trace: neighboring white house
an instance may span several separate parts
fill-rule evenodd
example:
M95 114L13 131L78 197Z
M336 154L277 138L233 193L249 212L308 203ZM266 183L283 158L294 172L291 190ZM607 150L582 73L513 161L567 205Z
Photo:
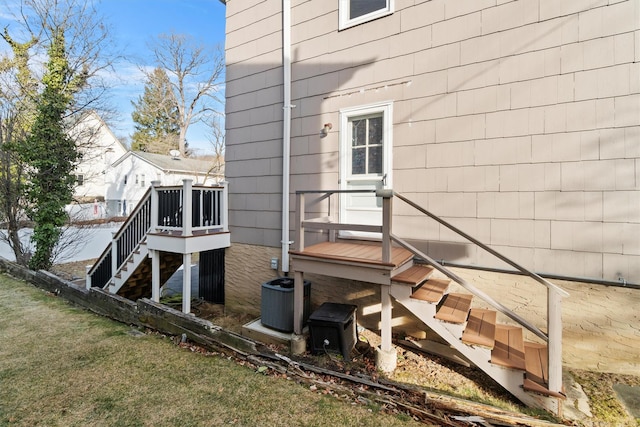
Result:
M129 151L112 132L108 126L95 111L85 113L71 128L70 135L76 142L81 158L74 172L78 181L74 193L75 204L68 207L68 212L76 219L91 219L127 215L140 200L150 185L151 181L159 181L161 185L182 185L182 179L192 179L194 184L202 184L215 183L222 180L223 173L213 160L182 158L150 153Z
M111 165L106 174L106 191L104 196L106 205L106 216L128 215L133 207L139 202L150 185L151 181L158 181L162 186L181 185L184 179L192 179L194 184L213 184L222 180L222 173L212 172L212 162L205 160L176 157L151 153L129 151Z
M106 172L115 161L127 153L127 149L112 132L108 126L94 110L83 115L79 121L72 127L70 133L72 138L76 141L81 157L80 161L76 168L75 173L78 184L74 192L74 199L79 203L91 203L103 200L106 190Z

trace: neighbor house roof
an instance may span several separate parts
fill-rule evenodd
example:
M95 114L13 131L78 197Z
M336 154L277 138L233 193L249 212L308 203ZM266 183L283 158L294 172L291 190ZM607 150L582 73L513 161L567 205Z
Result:
M116 166L130 157L135 157L152 165L166 173L201 173L205 174L209 172L212 166L211 162L198 159L175 157L159 154L136 151L129 151L114 163L113 166Z

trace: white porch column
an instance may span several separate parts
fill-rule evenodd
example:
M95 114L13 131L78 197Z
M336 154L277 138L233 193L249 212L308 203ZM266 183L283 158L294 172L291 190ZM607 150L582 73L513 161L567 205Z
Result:
M160 251L154 250L149 250L150 255L152 264L152 301L156 302L160 302Z
M183 296L182 311L186 314L190 313L191 287L191 253L183 254Z

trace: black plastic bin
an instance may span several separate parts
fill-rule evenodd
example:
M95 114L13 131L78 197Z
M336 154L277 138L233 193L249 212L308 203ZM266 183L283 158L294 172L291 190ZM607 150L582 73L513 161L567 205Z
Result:
M265 326L279 331L288 333L293 331L294 290L294 278L282 277L263 283L261 290L261 323ZM310 302L311 282L304 280L303 313L303 321L306 322L309 316L310 308Z
M325 302L315 311L311 315L308 320L311 342L311 351L316 354L326 352L341 353L345 360L348 360L351 352L357 341L355 314L357 306L353 305Z

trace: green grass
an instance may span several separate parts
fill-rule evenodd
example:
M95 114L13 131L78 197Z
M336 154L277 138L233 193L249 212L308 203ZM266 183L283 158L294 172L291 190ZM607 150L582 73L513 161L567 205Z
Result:
M378 425L383 426L418 425L408 417L382 414L378 410L315 392L293 381L262 375L220 355L206 356L175 346L170 339L154 334L135 337L129 334L130 327L78 309L25 283L0 275L0 426L87 426L203 426L212 425L275 426Z

